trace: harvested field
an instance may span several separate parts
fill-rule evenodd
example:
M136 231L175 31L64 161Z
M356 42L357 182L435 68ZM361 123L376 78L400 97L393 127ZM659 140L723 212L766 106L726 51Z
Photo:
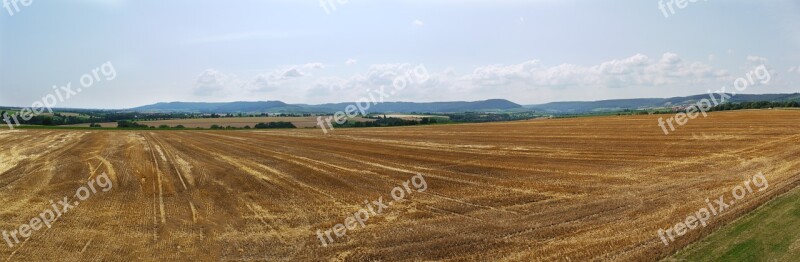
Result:
M692 120L669 136L663 134L655 119L669 115L578 118L497 123L354 129L339 129L327 136L319 130L212 131L108 131L36 130L0 131L0 200L0 230L14 230L51 205L48 201L70 196L92 176L102 172L112 174L113 190L93 197L60 218L52 227L36 231L29 240L12 248L0 244L0 259L23 261L59 260L68 261L190 260L197 261L236 260L371 260L489 260L522 261L651 260L668 255L800 183L800 111L766 110L712 113L709 118ZM705 199L729 193L731 188L759 171L769 179L769 190L748 196L710 222L710 227L690 231L668 247L655 234L706 205ZM366 199L389 198L391 189L418 173L424 174L428 189L394 205L382 215L369 219L365 228L353 230L327 247L322 247L315 231L329 229L363 207ZM162 124L190 126L180 120Z

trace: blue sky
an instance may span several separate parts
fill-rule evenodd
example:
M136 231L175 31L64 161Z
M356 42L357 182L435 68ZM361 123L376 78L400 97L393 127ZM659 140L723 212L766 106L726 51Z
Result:
M750 87L745 93L800 92L800 2L789 0L761 1L697 1L665 17L656 0L484 0L388 0L380 1L296 0L230 1L71 0L57 1L33 0L32 5L0 13L0 105L27 106L53 92L53 85L78 84L81 76L110 61L118 77L98 83L58 105L62 107L123 108L168 101L234 101L279 100L290 103L350 102L369 95L366 90L390 85L396 76L423 64L429 76L392 96L388 101L452 101L503 98L525 105L555 101L691 95L719 89L764 63L773 76L769 84Z

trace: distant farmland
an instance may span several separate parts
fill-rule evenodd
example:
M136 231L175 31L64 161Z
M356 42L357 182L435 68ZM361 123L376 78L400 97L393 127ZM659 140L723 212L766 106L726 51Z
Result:
M339 129L327 136L318 130L188 131L158 130L26 130L0 131L0 212L0 229L14 229L60 198L104 171L114 181L114 189L81 204L48 229L44 228L23 244L11 248L0 244L0 258L16 261L39 261L57 258L69 261L99 260L196 261L221 260L382 261L454 260L459 261L525 261L650 260L667 256L800 183L800 111L782 110L714 112L707 118L693 120L667 137L657 125L658 115L596 117L475 124L379 128ZM769 190L748 196L709 222L711 226L693 230L666 247L656 234L706 205L705 199L729 193L731 188L759 171L769 179ZM353 230L324 248L314 232L331 228L364 206L365 199L387 198L391 189L419 173L426 177L428 189L392 206L384 215L371 218L364 229ZM147 123L153 125L206 125L234 119L210 119L202 124L194 119ZM283 120L287 118L273 118L238 124Z
M440 118L449 119L449 116L435 115L424 115L404 114L387 114L386 117L400 118L406 120L419 120L425 118Z
M163 125L175 126L182 125L188 128L208 128L215 124L223 127L229 126L241 128L247 126L254 127L257 123L280 122L290 122L299 128L315 127L317 124L317 117L237 117L233 118L203 118L181 119L150 121L139 121L138 123L157 127ZM358 117L350 120L363 122L375 120L371 119ZM104 127L116 127L118 123L99 123ZM90 124L82 124L73 126L83 126L88 127Z

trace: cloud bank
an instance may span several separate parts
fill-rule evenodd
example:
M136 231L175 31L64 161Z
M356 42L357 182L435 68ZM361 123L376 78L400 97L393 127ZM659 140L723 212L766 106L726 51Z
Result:
M548 65L539 60L529 60L517 64L480 66L466 73L458 73L450 67L439 71L430 71L430 79L423 83L411 85L393 97L392 101L437 101L480 100L494 98L504 98L523 103L533 103L562 100L567 97L591 100L610 98L624 90L635 97L663 97L682 93L689 94L700 94L709 89L715 89L734 79L729 71L716 68L702 61L688 61L673 53L665 53L654 58L639 54L590 65L564 64ZM369 90L392 85L393 80L418 65L409 63L379 64L368 66L365 71L354 73L350 77L332 76L328 74L312 75L314 71L324 72L328 69L323 63L309 63L304 65L289 66L257 75L246 81L234 75L223 73L214 69L208 69L198 76L194 90L196 96L227 95L245 97L266 97L276 100L287 100L306 103L321 103L354 101L364 96ZM768 63L768 59L757 56L749 56L742 62L742 68ZM355 59L349 59L345 65L356 65Z

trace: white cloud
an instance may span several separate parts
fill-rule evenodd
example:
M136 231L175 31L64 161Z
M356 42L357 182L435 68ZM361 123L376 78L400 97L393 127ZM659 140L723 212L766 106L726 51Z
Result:
M538 93L569 89L589 94L627 88L639 91L666 89L675 86L684 87L715 83L729 78L727 71L715 69L700 62L686 62L676 54L666 53L656 60L640 54L621 59L616 59L589 66L566 64L547 66L538 60L530 60L518 64L504 65L490 65L479 67L467 74L457 74L452 68L438 73L431 73L428 81L407 88L393 98L397 101L420 101L501 98L533 100ZM366 90L391 85L394 78L414 67L409 64L384 64L371 66L366 74L358 74L348 79L335 78L318 81L308 92L309 97L324 97L332 101L347 101L360 98L357 94L366 94ZM708 86L704 85L697 88L696 93L702 93Z
M345 65L354 65L358 63L359 62L355 59L349 58L351 59L348 59L345 63Z
M307 70L317 70L324 69L325 65L321 63L316 62L298 66L288 66L269 72L256 75L251 81L242 81L238 76L231 74L226 74L214 69L208 69L199 75L195 81L194 92L195 96L233 96L256 92L265 92L279 90L283 85L296 79L313 76Z
M355 101L362 98L368 94L367 90L378 90L383 87L391 91L394 81L399 78L406 79L407 86L393 95L389 99L395 101L403 100L407 101L421 99L427 100L436 99L437 95L442 93L442 90L430 90L437 86L429 84L431 77L424 79L416 74L414 70L419 65L414 65L406 63L400 64L379 64L370 66L368 70L362 74L356 74L348 78L342 78L336 77L321 79L315 82L312 88L308 89L306 93L308 97L319 98L323 98L327 101L337 102L344 101ZM439 95L438 98L445 98Z
M242 87L242 83L237 76L225 74L217 70L211 69L207 69L199 75L195 81L194 94L197 96L212 96L227 95Z
M708 60L710 61L714 61L716 60L716 56L713 54L709 54L708 56Z
M747 61L748 63L761 65L762 64L766 64L768 63L768 59L764 57L751 55L747 57Z
M686 63L674 53L666 53L657 61L653 61L644 55L638 54L627 58L611 60L592 66L583 66L568 64L548 67L544 66L537 60L533 60L509 66L487 66L476 69L472 74L463 76L462 80L479 86L520 85L551 87L584 86L599 87L611 87L616 88L638 86L661 86L671 84L693 83L719 79L728 75L725 71L715 70L709 66L698 62Z
M760 56L751 55L746 58L746 62L741 69L746 71L750 71L758 67L763 65L767 67L767 69L772 73L776 72L774 70L769 63L769 61L767 58Z
M293 68L295 67L284 70L281 74L280 72L278 80L283 80L296 77L301 77L305 76L305 73L302 72L296 68Z
M311 62L313 63L308 63L304 65L303 66L304 69L323 69L326 67L323 63L315 62Z
M321 69L325 67L320 63L310 63L302 66L291 66L278 69L274 71L257 75L253 80L249 81L246 85L245 91L262 92L267 92L280 90L285 84L290 83L298 79L312 76L312 74L306 71L300 69Z
M411 23L415 26L420 27L424 26L424 22L420 20L415 20Z
M673 53L665 53L656 59L640 54L624 58L610 60L592 65L563 64L557 65L547 65L538 60L529 60L517 64L480 66L469 72L460 74L451 68L436 72L430 71L427 81L416 81L387 101L433 101L478 100L493 98L505 98L520 102L571 100L582 98L589 100L617 98L623 93L627 97L665 97L680 94L696 94L732 81L732 77L727 71L718 69L699 61L688 61ZM289 96L296 101L315 103L355 101L369 94L368 90L376 90L383 86L390 89L396 77L407 75L417 64L402 63L398 64L378 64L370 66L365 72L346 77L314 77L306 70L320 66L293 66L258 75L253 80L245 82L230 80L236 78L215 71L207 72L206 80L197 82L203 84L197 93L208 93L222 86L232 86L245 93L271 92L278 96ZM763 61L754 57L748 60ZM274 99L288 99L282 97Z
M669 64L676 64L681 62L682 60L677 54L673 53L666 53L662 55L661 61L662 63Z

